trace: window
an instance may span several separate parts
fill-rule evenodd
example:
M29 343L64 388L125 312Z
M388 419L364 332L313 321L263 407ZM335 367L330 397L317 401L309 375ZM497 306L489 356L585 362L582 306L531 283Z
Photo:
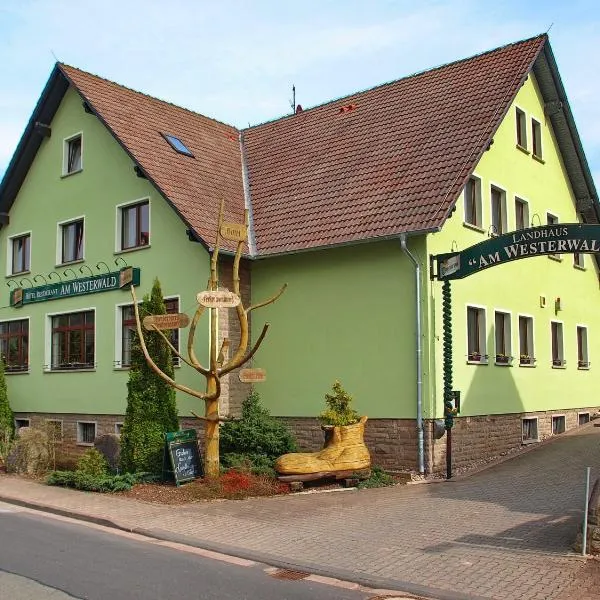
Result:
M566 428L565 419L565 415L557 415L552 417L552 434L557 435L565 432Z
M0 324L0 351L1 357L5 362L7 372L22 372L28 370L28 341L29 321L27 319L2 322Z
M485 319L485 310L481 308L471 307L467 307L467 339L468 361L485 363L487 360L487 356L485 352L486 344Z
M120 436L122 433L123 424L122 422L118 422L116 423L115 424L115 434Z
M519 358L520 365L534 365L535 363L533 339L533 317L519 316L519 348L520 360Z
M121 245L120 249L123 250L147 246L149 245L149 201L142 202L120 208L121 240Z
M30 268L30 259L31 235L29 234L20 235L10 239L11 247L11 253L12 259L10 273L14 275L15 274L29 272Z
M74 370L94 368L95 348L95 319L94 310L53 316L51 322L52 333L51 360L51 370Z
M529 212L528 203L520 198L516 197L515 200L515 229L518 230L524 229L529 227Z
M481 193L481 180L475 177L471 177L467 182L464 192L464 222L477 227L482 227Z
M516 107L516 127L517 145L522 148L526 149L527 147L526 117L524 112L520 109Z
M63 440L63 422L59 420L45 420L46 432L48 436L50 442L57 443Z
M30 420L28 419L22 418L18 418L16 419L15 420L15 433L18 433L21 428L30 426ZM589 413L588 416L589 418Z
M586 424L590 422L590 414L589 412L587 413L579 413L578 416L578 425L581 426Z
M181 140L175 136L168 134L161 134L173 149L180 154L187 156L194 157L193 153L189 150Z
M547 225L556 225L559 223L559 219L556 215L549 213L547 213ZM549 255L549 257L555 259L559 259L561 258L560 254L551 254L553 255Z
M136 323L133 305L121 306L121 356L120 367L131 367L131 348L133 333L136 328ZM177 314L179 311L179 298L164 299L166 314ZM171 330L169 338L174 347L179 351L179 328ZM174 366L179 366L179 357L173 356L173 362Z
M536 120L532 118L532 152L533 156L539 159L542 159L542 154L541 131L541 124Z
M82 170L82 138L81 134L77 134L77 135L65 140L63 161L63 175L73 174Z
M527 442L538 441L538 418L523 418L522 421L522 441Z
M574 266L578 268L583 269L585 268L584 255L585 254L575 253L573 255L573 262Z
M503 312L495 311L495 360L496 364L507 365L512 361L511 350L511 325L510 314Z
M587 327L583 326L577 326L577 341L578 363L578 369L588 369L590 365L588 354L588 350Z
M68 223L60 225L61 235L61 253L60 260L61 264L82 260L83 256L84 230L84 219L80 219Z
M551 322L551 337L552 359L552 365L555 367L561 367L567 364L564 359L563 340L563 324L559 322Z
M96 438L96 422L77 422L77 444L86 444L93 445Z
M493 235L500 235L506 232L506 203L505 192L495 187L491 187L491 223L492 227L491 230Z

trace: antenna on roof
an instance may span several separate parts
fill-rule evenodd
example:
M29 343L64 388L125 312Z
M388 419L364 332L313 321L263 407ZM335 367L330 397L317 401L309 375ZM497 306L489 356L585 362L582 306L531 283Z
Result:
M60 61L52 49L50 49L50 51L56 62L60 62Z
M554 23L551 23L546 32L546 34L548 34Z
M296 111L296 93L295 86L293 83L292 88L292 100L290 101L290 105L292 109L292 112L295 113Z

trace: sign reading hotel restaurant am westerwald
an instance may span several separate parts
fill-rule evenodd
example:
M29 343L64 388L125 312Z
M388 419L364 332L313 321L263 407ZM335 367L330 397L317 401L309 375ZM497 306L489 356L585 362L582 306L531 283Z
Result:
M519 230L492 238L458 252L440 254L433 257L437 265L437 280L460 279L490 267L520 259L543 255L552 255L566 253L600 253L600 225L570 224L558 224Z
M138 286L140 282L140 268L126 267L118 271L66 281L27 288L19 288L11 291L10 302L11 306L21 306L27 304L53 300L63 298L102 292L125 288L131 285Z

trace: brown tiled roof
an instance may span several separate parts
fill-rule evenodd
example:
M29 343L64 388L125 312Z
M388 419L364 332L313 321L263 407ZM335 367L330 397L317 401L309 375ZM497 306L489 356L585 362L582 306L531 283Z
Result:
M547 39L542 35L337 100L280 120L244 130L257 249L259 255L278 253L433 229L441 226L527 75Z
M184 220L211 248L214 244L220 199L225 199L227 220L243 223L244 201L239 133L236 128L140 93L69 66L60 64L60 69L112 132L146 174L164 194ZM194 158L177 153L160 134L170 134L179 138L193 154Z

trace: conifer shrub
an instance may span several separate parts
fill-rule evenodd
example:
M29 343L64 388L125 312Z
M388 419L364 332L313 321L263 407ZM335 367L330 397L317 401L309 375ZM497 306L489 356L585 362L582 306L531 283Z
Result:
M331 388L333 393L325 395L325 400L327 407L318 417L322 424L328 426L344 426L357 423L360 419L359 413L351 407L352 397L343 388L340 382L336 380Z
M15 430L14 427L14 416L9 403L5 375L5 367L4 360L0 358L0 463L5 464L8 456L12 448Z
M108 474L109 470L109 466L104 456L95 448L90 448L81 456L77 463L76 472L95 477L101 477Z
M163 461L164 433L179 430L175 390L150 368L145 359L137 333L135 330L132 337L131 364L127 386L128 393L126 413L122 430L120 463L122 471L131 473L140 472L161 473ZM149 354L161 371L174 379L173 359L170 348L157 332L143 332ZM151 294L145 296L140 308L140 320L149 315L166 314L160 282L155 279Z

